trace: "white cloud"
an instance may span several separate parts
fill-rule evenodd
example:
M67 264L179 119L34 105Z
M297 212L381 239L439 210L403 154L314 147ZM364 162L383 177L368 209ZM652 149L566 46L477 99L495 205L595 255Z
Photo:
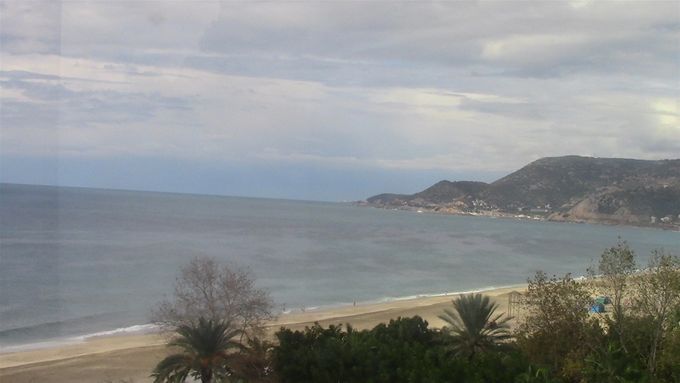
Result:
M41 8L39 3L2 2L2 117L2 155L103 157L143 156L226 161L284 161L339 166L360 166L395 169L510 170L540 156L568 154L654 158L680 157L677 44L680 28L678 10L666 4L583 2L560 3L468 2L440 3L198 3L150 2L122 5L115 3L64 3Z

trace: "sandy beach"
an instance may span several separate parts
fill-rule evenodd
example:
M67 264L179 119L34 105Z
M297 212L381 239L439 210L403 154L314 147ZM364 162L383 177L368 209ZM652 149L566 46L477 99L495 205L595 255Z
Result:
M62 383L145 382L151 382L149 375L155 364L169 352L165 346L166 338L158 334L122 335L94 338L79 343L32 350L0 354L0 383L36 383L49 382ZM450 306L452 300L457 294L400 300L382 303L366 304L323 310L291 313L283 315L266 327L270 336L282 326L293 329L301 329L316 322L324 325L349 323L357 329L366 329L394 318L419 315L429 322L431 327L441 327L443 323L438 317L442 310ZM483 291L499 304L501 312L508 312L508 294L513 291L522 291L526 289L526 284Z

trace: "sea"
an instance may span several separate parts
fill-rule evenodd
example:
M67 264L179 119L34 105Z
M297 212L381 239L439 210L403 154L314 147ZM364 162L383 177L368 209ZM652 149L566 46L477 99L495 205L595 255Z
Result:
M523 283L538 270L557 275L568 273L579 276L595 263L603 250L624 238L634 248L643 267L652 249L662 248L680 255L680 232L646 228L547 222L485 217L458 216L387 210L336 203L41 186L0 184L0 353L82 340L92 336L150 331L149 314L161 299L170 298L179 268L195 256L212 256L224 262L251 269L257 286L269 290L278 312L305 311L359 303L378 302L466 291L475 291Z

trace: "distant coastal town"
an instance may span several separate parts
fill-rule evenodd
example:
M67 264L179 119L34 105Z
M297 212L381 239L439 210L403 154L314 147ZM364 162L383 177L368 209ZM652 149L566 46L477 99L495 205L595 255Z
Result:
M492 183L464 181L441 181L422 191L411 195L399 194L380 194L356 203L361 206L369 206L396 210L545 221L641 226L680 231L680 160L649 161L625 159L566 156L540 159Z

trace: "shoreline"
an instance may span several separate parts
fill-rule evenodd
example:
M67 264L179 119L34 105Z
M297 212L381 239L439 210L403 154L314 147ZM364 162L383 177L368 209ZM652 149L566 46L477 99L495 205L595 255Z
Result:
M119 328L103 330L91 333L65 336L57 338L41 339L25 343L12 344L5 346L0 345L0 357L5 354L52 349L81 344L93 339L110 338L117 338L123 336L135 336L156 334L161 331L157 326L151 323L135 324ZM430 298L452 296L471 293L480 293L522 285L520 284L503 286L490 286L468 290L454 291L435 293L422 293L403 296L393 296L371 299L363 301L334 303L286 309L278 313L277 318L285 317L290 315L323 313L353 307L360 307L387 304L392 302L407 301ZM278 325L277 321L266 326Z
M624 222L606 219L550 219L544 215L527 213L529 214L500 211L498 210L482 210L478 212L453 210L442 208L438 209L429 207L405 206L376 205L362 201L355 201L353 206L364 207L392 211L400 211L418 213L422 213L468 217L484 217L488 218L513 220L527 222L547 222L560 223L583 224L629 227L668 231L680 233L680 225L659 223L654 224L648 223L640 223Z
M167 337L160 333L136 334L115 333L111 335L86 337L79 343L57 345L45 348L0 353L0 381L6 378L13 382L35 381L66 382L114 381L133 378L136 383L148 381L148 376L152 368L167 352L166 343ZM369 329L380 323L387 322L391 319L419 315L429 322L431 327L441 327L443 323L437 316L449 305L453 297L466 293L481 292L489 296L500 305L499 312L507 312L507 294L513 291L525 291L527 283L493 288L485 288L468 291L435 294L424 296L406 297L385 302L367 303L299 312L297 311L282 315L265 326L266 337L272 338L274 333L283 327L299 331L318 322L322 325L349 323L358 330ZM101 375L88 375L88 371Z

